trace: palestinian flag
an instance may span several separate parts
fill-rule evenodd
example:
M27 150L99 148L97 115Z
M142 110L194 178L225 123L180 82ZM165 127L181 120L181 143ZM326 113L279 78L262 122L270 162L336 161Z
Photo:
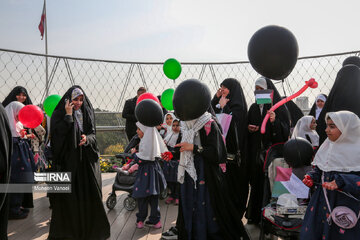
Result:
M288 168L276 167L276 175L275 180L272 191L272 197L277 198L281 195L285 193L289 193L294 195L298 198L300 198L305 199L309 197L309 188L293 173L291 168Z
M272 104L273 98L273 90L269 89L267 90L257 90L255 91L256 103L259 104Z

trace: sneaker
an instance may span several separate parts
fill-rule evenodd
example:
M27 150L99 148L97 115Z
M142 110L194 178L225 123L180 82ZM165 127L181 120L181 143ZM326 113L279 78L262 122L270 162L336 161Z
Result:
M169 196L165 202L167 204L171 204L174 200L174 198L170 197Z
M141 229L144 227L144 223L141 221L140 221L136 223L136 228Z
M167 240L178 239L178 232L176 227L171 227L169 230L163 233L162 234L161 240L162 239Z
M175 199L175 205L179 205L179 199Z
M163 228L162 227L162 225L160 221L159 222L155 224L150 222L151 221L146 221L145 224L150 227L157 229Z

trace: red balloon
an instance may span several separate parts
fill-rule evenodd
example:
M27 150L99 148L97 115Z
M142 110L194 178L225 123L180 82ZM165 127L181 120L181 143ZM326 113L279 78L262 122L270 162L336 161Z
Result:
M32 105L26 105L20 110L18 116L19 120L25 127L30 128L35 128L41 124L43 120L44 116L43 112L38 106Z
M140 95L137 100L136 105L140 102L145 99L151 99L155 101L159 104L160 104L159 99L151 93L144 93Z

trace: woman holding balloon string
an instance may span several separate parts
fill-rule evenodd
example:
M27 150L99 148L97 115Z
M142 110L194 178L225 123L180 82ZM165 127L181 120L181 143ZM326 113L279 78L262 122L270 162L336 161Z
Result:
M13 150L11 162L11 174L10 183L33 183L34 180L33 173L35 170L35 164L31 150L27 140L27 135L22 123L18 120L18 116L20 111L25 105L17 101L13 101L7 105L5 109L7 116L9 120L9 124L11 131L13 143ZM10 196L10 206L9 219L19 219L26 218L29 212L28 208L33 208L33 200L32 193L11 193Z
M239 149L241 154L240 158L236 157L233 161L227 161L227 175L229 184L233 194L232 198L242 216L245 211L249 189L248 186L248 176L246 168L246 155L247 149L246 145L247 141L247 105L241 85L236 79L231 78L227 78L219 85L221 86L211 101L215 113L224 113L232 115L231 122L226 137L226 146L227 152L236 155Z
M273 112L269 112L270 116L270 121L267 122L265 134L260 134L260 127L264 118L271 106L271 104L257 104L255 103L251 105L248 114L248 131L249 129L248 142L249 151L248 160L248 170L250 174L250 181L251 189L249 202L246 215L248 222L256 224L260 222L261 212L263 197L263 185L264 179L263 168L263 164L265 156L265 152L271 145L287 141L290 133L289 113L285 106L281 106ZM275 104L282 99L280 95L271 80L264 77L261 77L255 81L255 89L260 90L269 89L273 90L273 104Z
M80 86L72 86L61 99L54 111L51 118L51 147L53 155L53 163L52 167L56 171L67 172L71 172L71 193L58 193L50 195L52 206L52 214L50 226L49 239L94 239L99 240L110 238L110 227L102 201L101 173L99 159L99 153L95 133L95 119L93 107L86 95Z

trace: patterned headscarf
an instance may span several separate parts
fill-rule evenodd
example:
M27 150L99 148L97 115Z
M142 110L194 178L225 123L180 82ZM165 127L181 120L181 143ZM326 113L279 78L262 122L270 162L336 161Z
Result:
M72 92L71 96L71 100L72 100L79 96L84 95L83 91L81 89L77 88L75 88Z

